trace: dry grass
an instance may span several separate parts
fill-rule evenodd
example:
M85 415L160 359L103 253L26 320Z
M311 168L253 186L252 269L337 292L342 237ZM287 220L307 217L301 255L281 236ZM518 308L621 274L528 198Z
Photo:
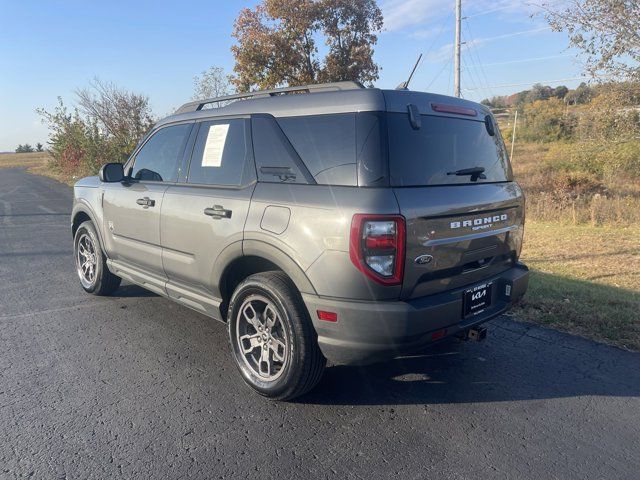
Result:
M27 167L27 168L47 166L51 157L47 152L34 152L32 153L0 153L0 168L23 167Z
M29 173L45 176L52 178L66 184L71 185L75 182L75 179L65 177L59 173L52 167L51 162L52 158L48 152L35 152L31 153L0 153L0 168L5 168L26 167Z
M553 168L555 162L563 162L563 158L552 158L552 144L536 143L521 143L516 145L512 164L515 177L525 192L527 200L527 218L536 221L561 223L571 225L587 224L592 226L605 225L625 226L630 225L640 225L640 180L621 175L606 180L585 172L565 172Z
M550 326L565 331L630 349L640 350L640 225L624 228L611 226L607 227L575 226L542 223L529 221L526 226L525 243L522 259L532 270L529 290L523 302L514 313L521 319Z

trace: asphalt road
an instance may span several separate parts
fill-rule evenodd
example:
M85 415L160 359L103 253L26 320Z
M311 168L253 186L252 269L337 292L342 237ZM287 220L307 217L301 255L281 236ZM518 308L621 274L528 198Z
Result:
M69 221L71 189L54 181L9 168L0 171L0 477L65 478L330 478L343 479L502 478L507 479L640 478L640 356L572 336L502 318L491 322L488 339L482 343L448 344L422 355L367 368L330 367L316 390L295 403L276 403L255 395L244 386L232 362L223 325L132 285L124 285L113 297L99 298L83 293L73 267Z

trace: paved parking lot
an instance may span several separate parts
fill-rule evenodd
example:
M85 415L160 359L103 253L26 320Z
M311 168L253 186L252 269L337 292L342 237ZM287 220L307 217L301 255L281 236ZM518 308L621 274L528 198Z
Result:
M71 189L54 181L9 168L0 171L0 477L65 478L386 478L411 479L434 478L560 478L640 478L640 355L504 318L492 321L487 342L443 345L422 355L365 368L331 366L317 389L294 403L277 403L256 396L243 385L230 357L225 326L132 285L125 285L111 298L98 298L83 293L74 273L69 226Z

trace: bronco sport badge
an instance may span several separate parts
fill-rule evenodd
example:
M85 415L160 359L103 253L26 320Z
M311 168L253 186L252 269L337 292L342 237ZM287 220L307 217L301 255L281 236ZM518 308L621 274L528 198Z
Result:
M468 227L470 227L474 230L479 230L489 228L495 223L500 222L505 222L508 218L508 214L501 214L487 217L481 217L473 219L468 219L456 221L450 223L450 228L453 229Z

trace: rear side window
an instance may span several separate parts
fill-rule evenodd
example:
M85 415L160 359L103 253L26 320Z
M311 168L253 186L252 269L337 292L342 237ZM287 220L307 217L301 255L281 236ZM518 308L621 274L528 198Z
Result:
M282 183L309 183L306 177L307 173L302 171L304 167L300 165L301 161L273 117L255 116L252 120L252 135L257 173L259 181Z
M254 176L250 170L254 168L249 161L248 137L247 133L248 121L244 119L230 119L225 120L202 122L195 142L187 179L187 183L229 186L237 186L245 184L252 180Z
M155 132L137 153L134 162L131 177L137 180L144 181L174 182L177 178L178 162L182 157L189 133L193 124L189 123L165 127Z
M311 174L318 184L357 186L356 133L356 113L277 118L278 123Z
M503 182L512 180L512 173L504 144L498 131L491 137L484 122L480 121L440 116L421 115L421 128L416 130L412 128L407 113L388 113L388 121L389 167L392 186L413 186ZM455 171L482 166L486 178L473 181L470 175L454 175Z

